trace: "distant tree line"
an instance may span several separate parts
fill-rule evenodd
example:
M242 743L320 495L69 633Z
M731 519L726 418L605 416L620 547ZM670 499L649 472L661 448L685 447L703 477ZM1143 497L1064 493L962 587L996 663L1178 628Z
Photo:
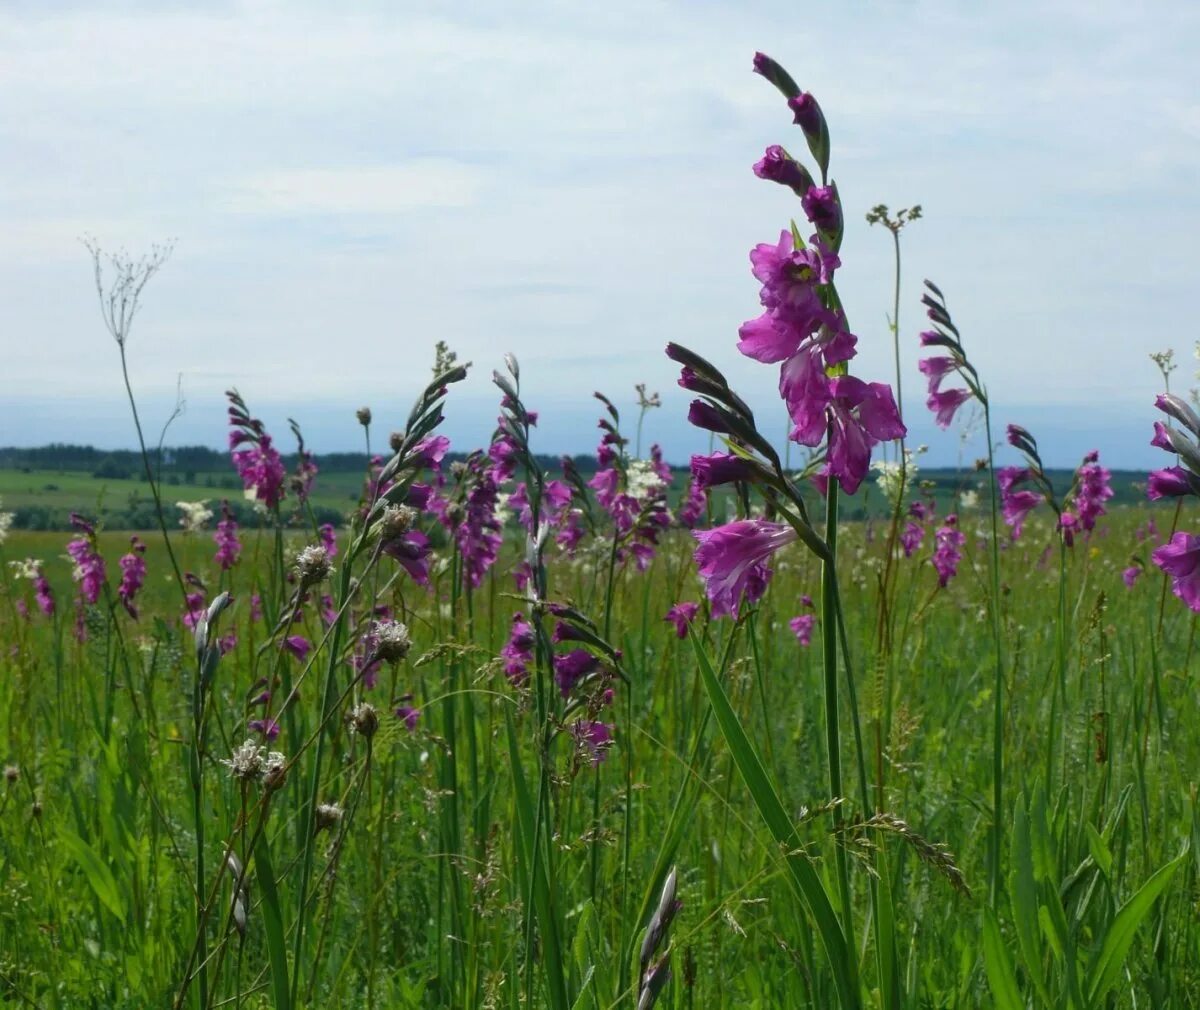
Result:
M227 499L240 524L255 527L260 519L244 499L240 482L231 465L228 452L203 446L164 447L156 475L165 487L169 521L173 526L179 519L168 490L173 486L196 485L213 491L208 497L216 518L222 499ZM36 448L0 447L0 469L21 472L88 474L108 481L145 481L141 454L134 450L107 450L85 445L54 443ZM935 495L939 514L951 508L956 495L970 489L980 492L977 507L986 508L986 475L975 471L922 467L918 480ZM124 504L105 505L101 517L108 529L141 530L157 525L149 493L133 491ZM39 530L68 530L70 508L40 504L10 505L16 528ZM1145 501L1145 474L1139 471L1113 471L1112 487L1115 493L1111 505L1132 505ZM872 483L864 494L843 506L843 517L852 520L888 514L888 505ZM366 463L363 453L320 453L314 458L324 474L362 474ZM1061 497L1072 486L1073 470L1048 470L1048 474ZM343 524L346 513L326 506L313 506L319 523ZM571 458L586 480L596 471L595 456L580 454ZM561 468L561 457L541 455L536 458L545 471L555 475ZM677 497L686 483L686 470L678 470L672 498ZM722 506L719 518L735 518L731 501L728 509ZM283 456L290 470L297 462L295 454ZM463 459L465 455L450 453L447 462Z
M109 479L138 479L144 472L142 458L138 450L106 450L87 445L52 443L45 446L30 448L0 447L0 468L25 472L44 471L82 472ZM165 447L156 462L158 471L165 476L173 474L183 478L187 475L233 470L228 452L204 446ZM330 473L362 473L366 467L363 452L314 453L319 470ZM590 474L596 470L595 456L580 453L572 458L579 470ZM536 457L546 470L554 470L560 465L561 457L542 454ZM297 461L296 454L283 453L282 457L288 468L294 468ZM446 457L450 461L465 459L465 454L452 452Z

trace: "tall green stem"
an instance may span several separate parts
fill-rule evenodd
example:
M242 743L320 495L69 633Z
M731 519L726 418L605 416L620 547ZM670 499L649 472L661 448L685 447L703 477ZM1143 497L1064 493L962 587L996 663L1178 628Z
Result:
M838 531L838 485L836 479L830 478L827 491L825 537L829 556L822 564L822 644L827 753L830 795L835 799L843 798L841 765L838 693L837 618L837 592L835 563ZM843 931L848 939L853 938L851 897L847 857L844 846L840 844L835 848L841 900L843 908ZM834 816L840 834L843 818L839 808Z
M1000 580L998 490L995 473L993 441L990 420L990 408L986 397L980 397L984 413L989 465L991 528L990 546L991 604L995 662L993 737L993 804L992 855L989 892L991 905L994 909L999 903L1002 856L1003 824L1003 700L1004 678Z

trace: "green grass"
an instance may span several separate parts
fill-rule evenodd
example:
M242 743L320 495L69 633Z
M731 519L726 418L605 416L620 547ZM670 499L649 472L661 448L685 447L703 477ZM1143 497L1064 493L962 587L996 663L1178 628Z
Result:
M836 892L833 855L840 843L851 861L859 998L864 1005L913 1007L1048 1006L1195 1007L1200 991L1195 856L1178 857L1194 834L1200 701L1191 672L1194 619L1168 594L1159 634L1160 579L1151 573L1128 591L1119 579L1148 509L1120 509L1068 557L1068 683L1049 723L1055 681L1057 565L1041 559L1052 534L1043 522L1003 554L1008 678L1005 884L997 918L985 918L991 790L989 629L983 612L987 555L974 547L976 514L959 578L940 593L925 553L901 564L891 704L869 654L881 541L856 522L843 528L840 546L849 637L867 733L888 710L881 757L886 817L834 833L826 777L819 635L801 649L785 624L819 585L818 566L797 546L779 560L776 578L751 623L699 622L695 644L678 640L662 616L677 599L700 599L686 535L670 534L649 572L619 571L610 625L630 686L617 685L615 746L595 772L560 734L549 750L550 861L541 864L533 696L508 684L496 661L514 610L511 554L471 597L451 591L450 570L435 575L430 594L401 577L382 597L412 628L414 651L362 696L378 704L383 726L368 748L337 716L318 731L327 668L340 707L350 671L321 652L313 669L264 645L267 629L249 618L250 593L272 594L273 533L250 534L242 564L223 578L206 535L176 535L182 566L236 599L219 632L236 631L239 643L216 667L201 752L206 887L222 872L224 844L232 841L248 869L250 913L245 941L228 929L230 880L220 882L205 931L211 1005L296 1006L462 1007L558 1005L598 1008L633 1006L628 966L666 867L678 866L682 907L670 933L675 970L660 1007L831 1007L847 983L831 966L805 893ZM21 769L0 799L0 997L18 1006L168 1006L179 990L196 936L195 845L190 779L192 652L160 541L148 540L149 576L137 622L118 608L88 612L89 640L75 641L65 534L13 532L2 547L5 559L41 557L60 600L56 619L20 618L13 606L31 590L7 575L0 601L0 758ZM264 810L257 785L244 796L220 763L245 736L246 702L264 675L301 690L276 747L293 756L315 735L323 749L307 748ZM550 557L551 593L599 619L604 599L602 544L578 560ZM894 938L895 993L880 995L866 864L876 864ZM317 836L310 885L302 889L305 807L311 786L347 811L339 831ZM390 708L411 692L423 714L410 734ZM312 604L288 631L321 640L322 624ZM125 534L100 538L113 581ZM953 859L973 893L954 890L944 864ZM541 911L525 926L532 873ZM553 928L554 972L544 962Z

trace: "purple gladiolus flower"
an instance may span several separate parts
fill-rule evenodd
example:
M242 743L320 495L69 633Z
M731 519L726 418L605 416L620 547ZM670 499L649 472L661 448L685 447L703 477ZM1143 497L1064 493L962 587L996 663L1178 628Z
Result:
M1154 434L1150 442L1151 446L1157 447L1172 452L1174 452L1168 433L1167 427L1159 421L1154 421L1153 426Z
M680 602L671 607L664 618L665 621L674 623L678 639L686 638L690 622L694 620L699 609L699 604L694 602Z
M322 544L325 548L327 556L332 559L337 556L338 551L336 533L335 528L332 523L325 523L318 527L318 532Z
M185 599L186 608L182 618L183 624L189 629L194 630L198 621L206 615L207 606L204 592L195 591L186 594Z
M412 700L412 695L405 695L400 700L404 703L396 707L394 711L396 716L403 721L407 730L411 732L415 730L418 724L421 712L420 709L409 704Z
M759 472L758 468L749 460L734 454L720 452L716 452L709 456L693 455L690 462L693 485L703 489L707 489L728 483L754 480Z
M906 429L900 419L890 386L880 383L865 383L851 376L842 376L831 381L832 400L829 406L830 420L829 444L826 471L828 475L836 476L848 495L855 492L869 471L871 449L877 442L900 438L906 434Z
M1086 532L1093 530L1097 519L1107 513L1103 503L1114 495L1110 484L1111 472L1100 465L1098 451L1094 450L1086 455L1077 471L1070 511L1075 522L1067 525L1059 524L1069 547L1072 543L1076 527Z
M810 222L820 231L828 235L835 236L842 227L842 209L835 190L832 186L812 186L802 195L802 207Z
M68 554L74 562L73 578L80 587L80 596L84 603L95 605L106 580L106 568L104 560L95 549L94 528L84 520L74 524L83 531L84 535L69 542L66 547ZM77 518L73 514L72 522Z
M611 727L603 722L588 720L579 720L571 725L570 732L575 739L580 750L588 754L590 762L594 767L605 759L606 753L613 740Z
M1149 474L1147 486L1147 497L1151 500L1157 500L1167 497L1178 497L1191 494L1196 494L1196 479L1183 467L1176 466L1153 471Z
M144 582L146 571L146 564L143 556L146 549L145 545L136 535L131 540L131 550L119 559L119 564L122 570L122 578L117 591L121 603L132 618L137 619L138 613L133 601Z
M807 136L816 136L820 134L824 117L819 105L814 96L808 92L802 92L798 95L789 99L787 103L794 115L794 125L799 125Z
M274 718L264 718L251 720L247 724L247 729L251 732L257 733L261 735L265 741L269 742L273 741L279 736L280 730L280 725Z
M428 585L428 559L431 551L428 536L416 530L409 530L401 535L387 541L383 548L383 552L398 561L418 584L423 586Z
M935 414L935 423L943 429L947 429L953 421L955 415L960 407L974 395L966 388L952 388L929 394L926 401L927 408Z
M528 669L533 660L535 638L532 626L520 612L513 617L509 640L501 650L501 656L504 660L504 671L507 678L516 686L523 684L528 677Z
M705 517L707 510L707 496L704 488L693 478L689 483L684 499L678 510L678 517L680 524L689 529L693 528Z
M214 560L222 570L228 570L239 560L241 549L241 545L238 535L238 525L226 501L222 503L222 518L218 523L214 532L214 541L218 547Z
M251 435L246 428L230 432L231 458L249 496L271 509L276 508L284 496L286 476L286 470L278 451L274 448L271 436L261 429L261 424L253 419L251 423L258 425L258 430ZM235 450L234 446L250 442L249 448Z
M965 535L957 528L957 517L951 513L945 519L942 526L935 532L936 549L931 560L938 574L940 588L944 588L957 573L957 567L961 559L961 549L965 541Z
M708 530L692 532L699 543L694 555L699 573L704 580L714 616L736 615L743 600L754 602L763 596L772 572L765 563L780 548L795 541L798 535L790 526L761 520L740 520Z
M1012 540L1017 540L1021 536L1024 524L1029 514L1043 499L1041 495L1029 490L1018 490L1003 496L1002 507L1004 521L1012 528Z
M911 557L921 546L924 536L924 528L920 523L910 520L901 533L899 539L905 557Z
M583 511L579 509L572 509L568 513L562 526L555 536L555 541L570 557L574 557L579 546L586 534Z
M761 179L778 183L789 187L802 197L812 184L811 177L801 164L790 157L786 150L779 145L772 145L767 147L763 157L753 167L754 174Z
M577 649L565 654L555 656L553 663L555 680L564 698L568 696L579 681L599 668L600 663L598 658L587 650Z
M1176 532L1168 543L1154 550L1151 555L1153 562L1172 578L1172 592L1194 612L1200 612L1200 537L1183 532Z
M56 608L55 597L39 563L34 580L35 598L40 611L47 617L52 617Z
M450 439L442 434L423 438L414 448L414 453L421 466L427 468L437 468L450 447Z
M688 421L695 426L707 430L723 434L728 432L728 427L725 421L717 410L703 400L696 399L689 404Z
M1074 537L1081 524L1080 519L1070 509L1064 509L1060 515L1058 521L1058 528L1063 539L1067 547L1072 547L1074 543Z
M944 429L949 427L958 409L974 395L966 388L941 389L941 383L949 375L957 370L959 362L954 358L946 356L936 356L919 361L918 367L928 380L928 396L926 402L927 408L935 414L935 422ZM934 341L926 338L936 338L940 340L941 335L932 332L920 334L923 344L929 344Z
M810 645L812 633L816 623L816 618L814 614L801 614L789 620L789 626L795 635L800 645L806 647Z
M283 649L291 654L297 659L303 663L311 649L311 644L306 638L300 635L293 635L284 639L281 645Z

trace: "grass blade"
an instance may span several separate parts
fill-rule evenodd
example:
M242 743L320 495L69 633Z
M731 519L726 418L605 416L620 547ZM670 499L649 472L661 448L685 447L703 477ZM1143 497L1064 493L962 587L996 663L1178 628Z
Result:
M291 1004L287 958L282 916L268 844L265 834L260 834L255 848L254 857L257 870L256 881L263 895L261 906L268 948L271 982L275 1010L290 1010Z
M1106 933L1100 952L1091 974L1094 980L1089 996L1089 1005L1096 1006L1117 981L1137 930L1167 886L1187 855L1186 847L1181 854L1154 873L1146 882L1120 909Z
M1024 1010L1024 1004L1020 996L1013 965L1003 941L996 916L990 907L984 908L983 948L986 972L997 1010Z
M812 865L804 855L798 853L799 841L794 825L785 810L759 756L745 732L710 664L702 645L692 635L691 640L696 653L706 691L716 719L750 794L773 837L785 850L787 867L799 895L813 917L833 974L841 1006L847 1010L861 1006L853 956L826 890Z

